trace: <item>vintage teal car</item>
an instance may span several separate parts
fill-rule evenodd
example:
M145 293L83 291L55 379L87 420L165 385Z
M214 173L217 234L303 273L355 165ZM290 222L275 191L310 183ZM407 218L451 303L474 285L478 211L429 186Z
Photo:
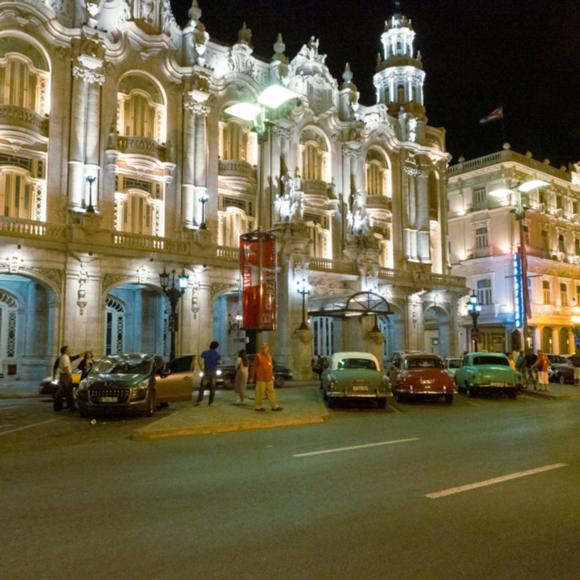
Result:
M389 383L388 378L381 370L378 360L373 354L362 352L340 352L333 354L330 358L328 366L321 376L321 387L323 391L323 395L329 407L332 407L337 400L369 399L374 400L379 408L386 407L387 390Z
M510 367L507 356L500 353L474 352L465 354L462 366L455 371L455 381L459 392L465 392L470 398L478 393L494 391L505 393L511 398L516 398L522 384L522 377L520 373Z

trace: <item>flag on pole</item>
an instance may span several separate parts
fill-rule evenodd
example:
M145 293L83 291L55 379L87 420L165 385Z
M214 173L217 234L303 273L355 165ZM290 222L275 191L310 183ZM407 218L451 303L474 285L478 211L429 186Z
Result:
M479 123L484 124L495 121L504 119L503 104L495 109L488 115L480 119Z

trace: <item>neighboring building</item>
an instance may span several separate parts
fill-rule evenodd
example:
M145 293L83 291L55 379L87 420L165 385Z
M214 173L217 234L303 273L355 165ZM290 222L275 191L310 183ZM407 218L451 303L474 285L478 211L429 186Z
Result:
M574 325L571 319L580 303L580 165L572 172L552 167L547 160L543 163L533 159L531 154L522 155L511 150L506 143L502 151L468 161L461 160L448 169L449 232L450 254L454 274L465 276L468 285L477 295L482 306L480 320L480 349L505 352L518 345L510 337L516 326L515 315L518 303L514 273L514 257L519 245L520 231L513 210L517 200L516 194L503 198L489 194L501 188L515 190L522 183L537 179L549 184L521 195L526 209L523 230L527 255L528 289L531 310L527 346L552 353L572 353L574 343ZM468 349L472 322L463 307L461 348Z
M0 0L0 374L27 379L46 373L61 344L69 343L74 351L89 349L97 354L144 350L169 355L171 315L158 275L165 270L189 275L189 283L178 309L177 353L197 353L215 337L224 356L235 354L246 336L239 323L239 235L259 227L276 233L278 241L278 330L267 335L277 359L293 367L298 376L308 376L311 354L343 349L372 350L386 357L392 350L423 347L445 354L457 352L455 325L458 298L465 293L464 280L450 276L446 239L446 154L443 129L428 127L423 98L424 73L410 21L398 13L387 20L375 81L377 104L363 107L347 64L341 85L330 74L314 37L289 61L280 35L268 62L253 55L250 30L244 25L234 46L211 41L201 21L202 11L194 0L184 29L173 18L169 0L116 0L88 4L80 0ZM263 128L224 113L231 104L255 99L271 83L282 83L300 95L299 99L272 112ZM308 306L312 330L297 330L301 321L301 298L295 284L304 278L312 285ZM394 314L387 317L367 315L385 308L386 298Z

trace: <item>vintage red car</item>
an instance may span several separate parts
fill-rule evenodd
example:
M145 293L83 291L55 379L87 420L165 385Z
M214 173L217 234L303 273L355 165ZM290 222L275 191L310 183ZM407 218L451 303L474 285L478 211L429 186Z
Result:
M390 374L392 392L397 402L412 397L442 397L447 404L452 404L455 390L453 379L446 371L444 363L438 355L417 353L407 354L403 353L393 359L393 364Z

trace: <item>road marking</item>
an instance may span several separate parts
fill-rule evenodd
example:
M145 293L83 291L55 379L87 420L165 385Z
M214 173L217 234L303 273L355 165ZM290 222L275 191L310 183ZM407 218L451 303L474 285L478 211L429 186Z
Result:
M392 404L392 403L388 406L396 413L401 414L403 411Z
M6 435L12 433L24 430L42 425L54 422L58 420L59 419L53 419L49 420L21 427L6 431L2 432L0 432L0 436Z
M541 473L568 466L563 463L559 463L519 472L483 481L427 494L424 496L431 499L435 499L461 493L472 490L505 482L511 480Z
M335 453L354 450L374 447L390 445L395 444L416 441L420 438L407 438L409 439L404 439L381 442L367 444L347 447L324 450L304 453L296 454L292 456L298 458L326 454Z
M10 409L19 408L23 408L23 406L21 405L16 405L6 406L0 405L0 410Z

